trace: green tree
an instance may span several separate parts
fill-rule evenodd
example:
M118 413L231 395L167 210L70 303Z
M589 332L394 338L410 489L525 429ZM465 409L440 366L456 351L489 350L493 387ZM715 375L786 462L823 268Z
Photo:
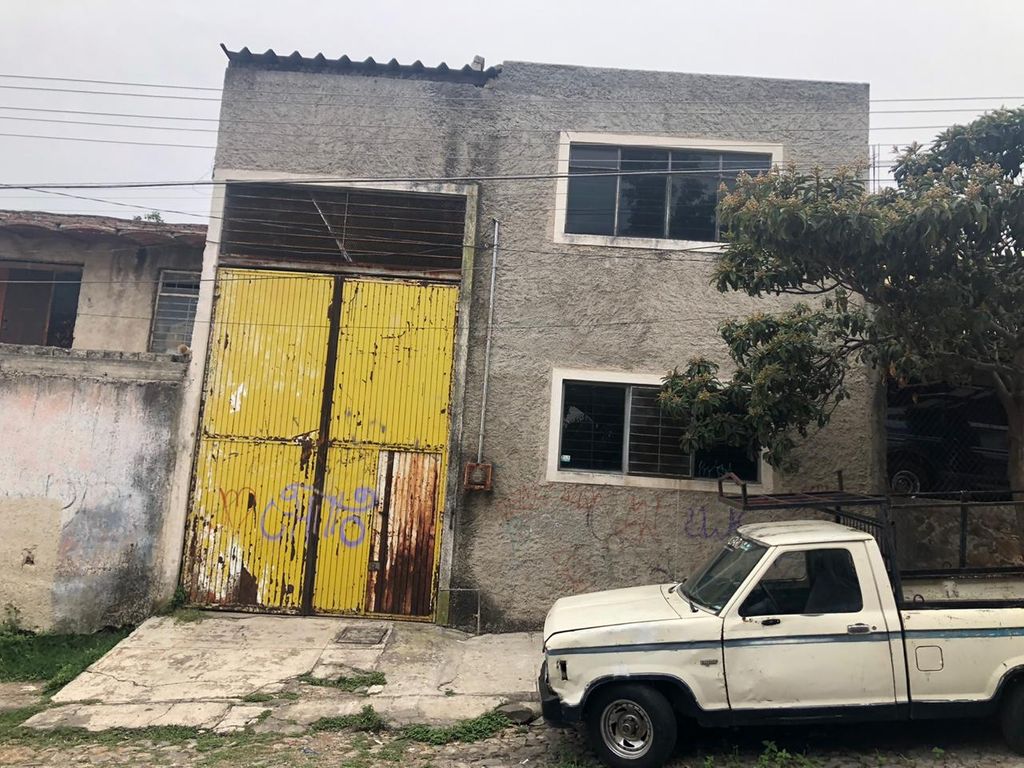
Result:
M868 194L857 170L842 170L830 175L783 169L754 178L743 176L721 205L720 214L728 228L727 245L716 261L713 281L720 291L741 291L753 296L796 294L809 298L775 315L762 314L723 325L721 333L736 369L732 377L720 381L716 364L701 358L667 376L661 396L662 407L684 425L684 446L694 449L721 440L754 451L763 447L771 465L792 470L797 437L827 423L836 405L848 397L847 377L852 367L866 362L898 380L984 383L995 388L1009 424L1009 478L1014 489L1024 489L1024 261L1024 190L1021 185L1024 156L1024 109L1000 110L943 132L928 147L913 145L901 155L893 169L897 187Z

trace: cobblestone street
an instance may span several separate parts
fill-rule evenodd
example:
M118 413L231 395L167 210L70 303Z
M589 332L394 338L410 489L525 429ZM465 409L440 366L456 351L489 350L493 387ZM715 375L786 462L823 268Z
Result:
M288 736L272 734L160 740L117 734L32 736L0 745L0 766L118 765L145 768L153 766L336 766L343 768L383 768L387 766L410 766L414 768L509 768L516 766L547 768L581 768L598 765L579 732L536 726L512 726L496 737L469 744L432 745L413 743L393 736L346 732L325 732ZM1024 766L1024 758L1008 752L992 723L939 723L908 725L868 725L852 727L759 729L736 732L703 732L692 749L681 751L671 765L675 768L807 768L856 768L874 766L935 766L945 768L967 768L971 766Z

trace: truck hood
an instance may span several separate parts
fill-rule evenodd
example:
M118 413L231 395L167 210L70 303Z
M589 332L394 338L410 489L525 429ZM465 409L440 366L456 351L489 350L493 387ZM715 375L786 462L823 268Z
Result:
M591 593L558 599L547 614L544 626L544 642L554 635L563 632L628 624L654 622L678 619L692 612L678 613L670 603L667 591L672 585L664 584L628 588Z

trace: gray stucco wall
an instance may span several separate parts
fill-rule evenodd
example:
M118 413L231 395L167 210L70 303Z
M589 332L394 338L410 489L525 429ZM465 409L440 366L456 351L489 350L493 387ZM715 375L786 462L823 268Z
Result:
M0 230L0 267L5 262L30 262L42 265L69 265L82 267L82 282L72 348L134 352L147 352L160 272L166 269L200 271L203 249L179 245L140 246L118 238L82 238L66 235L46 233L19 234Z
M546 481L551 377L554 367L660 374L700 353L726 363L717 329L723 319L778 307L782 303L719 293L709 286L710 264L707 253L557 244L554 240L556 181L543 179L480 183L477 268L474 279L466 402L462 461L474 457L482 377L491 219L501 221L501 235L485 457L495 465L494 492L464 495L457 510L452 586L481 589L486 628L537 627L553 599L564 594L679 577L708 555L742 520L717 504L708 483L700 490L650 489ZM231 69L227 71L216 165L221 173L240 170L338 176L413 177L555 174L560 131L584 131L699 139L780 143L787 161L805 166L865 163L867 157L868 87L863 85L580 68L510 62L487 87L369 77ZM868 488L879 484L880 436L875 407L876 389L867 373L855 378L855 398L842 406L832 427L810 439L800 477L775 477L775 488L833 487L835 470L844 469L848 487ZM463 619L471 598L455 612Z
M180 380L185 366L161 355L112 355L0 344L0 431L8 448L0 465L0 604L0 611L12 611L24 629L81 632L136 623L150 614L159 597L154 588L156 546L165 524L169 478L177 458L170 444L180 405Z

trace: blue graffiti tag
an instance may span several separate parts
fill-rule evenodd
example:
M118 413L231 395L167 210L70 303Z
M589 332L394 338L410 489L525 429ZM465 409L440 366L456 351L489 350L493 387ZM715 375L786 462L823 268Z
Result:
M312 518L312 506L318 493L313 487L302 483L292 483L285 486L278 495L264 506L260 521L261 534L266 541L275 542L282 539L286 528L290 527L293 533L298 524ZM344 503L345 494L323 495L323 499L330 508L321 533L321 538L326 539L333 537L340 529L341 543L350 548L360 545L366 538L366 524L360 515L373 509L377 501L376 489L368 487L357 487L352 494L353 504ZM273 509L280 513L280 521L276 531L267 530L267 518ZM350 525L359 529L355 537L349 534ZM308 493L308 501L303 502L305 493Z
M278 499L282 502L298 502L300 498L299 491L313 491L311 487L301 483L292 483L284 487L278 495L277 499L271 499L264 508L260 520L261 533L266 540L273 542L279 541L283 536L289 519L294 518L296 525L308 518L313 499L312 494L305 510L298 514L282 509L277 503ZM267 516L272 509L280 511L280 521L277 532L272 534L267 528ZM292 529L294 534L294 525Z
M377 497L375 489L368 487L358 487L352 494L354 505L344 504L344 494L332 495L325 495L324 499L330 507L330 513L325 521L322 538L327 539L333 537L336 531L340 531L341 543L350 548L358 546L366 539L366 526L360 513L368 512L376 505ZM358 534L354 537L349 536L349 528L352 524L358 528ZM350 513L342 518L341 515L346 512Z

